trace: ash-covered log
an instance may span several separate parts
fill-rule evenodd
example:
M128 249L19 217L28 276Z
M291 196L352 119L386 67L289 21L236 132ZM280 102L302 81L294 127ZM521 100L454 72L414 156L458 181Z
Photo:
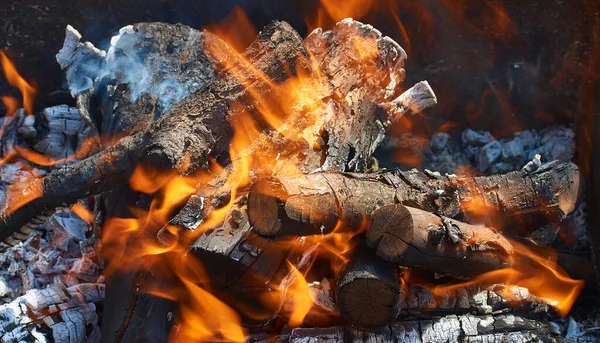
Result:
M331 232L341 220L350 228L357 229L366 217L379 207L389 204L400 203L453 218L462 217L476 221L480 216L501 213L506 217L534 217L539 221L558 220L573 211L582 194L581 174L574 164L549 163L532 172L521 171L487 177L443 176L429 172L389 170L371 174L336 173L318 173L296 176L263 178L253 183L248 196L249 219L255 230L264 236L287 235L307 235Z
M314 342L340 343L345 342L417 343L442 342L498 343L509 342L542 342L547 343L560 341L560 337L548 323L511 315L485 316L463 315L451 315L443 317L437 317L430 319L420 319L398 321L378 329L363 330L350 327L339 326L324 328L300 328L294 329L275 338L276 341L295 343ZM264 343L274 341L273 337L262 339L257 339L253 341Z

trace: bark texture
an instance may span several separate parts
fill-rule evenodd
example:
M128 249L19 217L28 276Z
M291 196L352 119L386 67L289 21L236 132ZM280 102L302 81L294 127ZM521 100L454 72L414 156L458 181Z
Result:
M449 275L461 278L470 278L492 270L507 268L514 264L513 247L502 235L493 229L485 227L477 227L445 217L436 215L425 211L397 204L383 206L373 212L367 234L367 244L376 250L378 256L386 260L403 266L418 267L443 275ZM404 225L397 226L398 222Z
M332 173L317 173L292 177L275 177L258 180L251 187L248 199L249 219L256 231L265 236L284 235L307 235L331 232L340 220L350 228L357 229L366 217L379 207L389 204L399 203L453 218L464 218L471 222L483 222L481 215L493 216L496 212L508 217L531 218L546 221L561 218L573 211L582 194L580 173L574 164L550 163L529 174L522 171L485 177L445 176L429 172L388 170L372 174ZM502 222L491 222L497 226Z

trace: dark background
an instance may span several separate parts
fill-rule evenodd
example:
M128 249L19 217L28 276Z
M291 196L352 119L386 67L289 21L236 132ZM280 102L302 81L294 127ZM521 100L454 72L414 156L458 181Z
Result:
M491 131L497 136L526 128L545 126L556 123L574 125L585 104L595 97L593 82L597 82L598 37L598 0L549 1L545 0L524 1L448 0L372 0L369 12L357 18L373 25L403 45L409 54L406 86L423 79L429 80L438 96L440 105L423 119L413 119L410 129L416 132L433 132L445 123L444 129L464 124ZM194 0L169 1L133 0L3 0L0 6L0 48L5 48L26 80L35 80L38 87L36 108L72 101L65 92L59 92L63 87L63 76L53 57L62 46L65 25L70 24L80 31L84 38L101 47L106 47L111 36L122 26L143 21L181 22L197 29L223 19L236 5L241 6L258 29L273 19L287 20L303 35L307 34L306 17L316 17L319 0L222 0L216 1ZM0 95L12 91L3 80L0 84ZM396 131L407 130L406 123L400 123ZM340 7L353 1L340 1ZM402 29L397 23L393 14L401 21ZM329 17L324 26L333 22Z

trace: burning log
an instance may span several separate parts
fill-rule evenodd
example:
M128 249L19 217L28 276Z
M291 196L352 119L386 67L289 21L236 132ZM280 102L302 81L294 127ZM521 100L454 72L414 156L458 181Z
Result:
M318 122L313 129L331 140L326 142L317 134L312 133L313 137L304 137L302 151L309 151L310 143L328 143L329 149L324 169L343 170L353 147L357 152L348 167L358 170L363 169L370 156L382 139L390 120L409 109L419 110L436 102L431 89L424 83L410 89L408 93L394 99L404 75L403 64L405 53L397 44L369 26L346 19L329 32L314 31L304 43L295 31L286 23L275 23L265 28L241 58L229 58L238 55L222 41L209 33L204 33L202 40L204 49L210 52L210 62L220 71L208 88L194 93L177 103L148 128L126 137L92 157L51 173L42 179L35 179L21 194L14 194L2 210L0 224L0 235L5 237L24 224L42 210L112 189L128 182L137 162L152 170L163 172L175 171L181 174L192 174L207 168L208 156L220 162L228 161L225 155L233 132L230 124L246 112L256 115L255 110L275 97L283 97L284 89L274 89L268 85L282 83L289 77L287 70L307 73L317 81L316 107L310 115L322 117L323 110L331 112L332 120ZM309 129L298 124L307 121L306 104L291 104L293 114L289 116L289 137ZM309 51L324 68L325 79L320 86L308 62ZM363 61L360 52L352 51L349 39L362 38L367 58ZM321 153L318 148L306 157L306 161L320 161ZM351 113L358 113L343 127L337 124L348 119ZM68 46L77 55L78 43ZM353 132L361 132L366 124L370 129L357 136ZM257 117L256 122L264 124L265 118ZM335 70L344 70L346 74L342 75ZM379 109L382 115L374 115Z
M69 287L59 284L43 289L34 289L29 291L24 295L7 304L0 305L0 336L4 342L46 341L43 334L48 331L55 342L71 342L98 341L100 337L100 330L97 325L98 320L95 306L104 299L104 286L100 284L87 284L84 283Z
M512 315L486 316L460 315L450 315L444 317L422 320L407 320L396 322L378 329L363 330L350 327L308 328L301 328L293 329L289 334L283 334L278 337L280 341L296 343L318 341L335 343L340 342L399 342L403 343L422 342L454 342L458 341L473 342L486 342L497 343L509 341L528 342L555 342L558 336L549 324L543 322ZM273 340L255 340L259 342L269 342Z
M513 247L502 235L492 229L484 227L477 227L448 218L440 216L421 210L397 204L384 206L374 211L371 217L371 221L367 234L367 244L376 250L378 255L387 261L395 262L404 266L419 267L443 275L450 275L461 278L470 278L489 271L508 267L513 264ZM465 268L466 263L470 268Z
M345 269L338 278L337 289L337 307L342 317L351 324L363 327L377 327L388 324L398 316L398 310L400 289L397 266L380 259L374 252L362 243L352 255Z
M208 152L215 158L227 151L231 130L227 122L228 104L237 101L242 101L248 94L233 75L222 75L207 90L198 92L186 98L173 107L145 131L124 138L114 145L85 160L50 173L42 179L35 180L25 191L32 201L14 211L7 206L15 200L6 201L0 222L0 236L4 238L12 233L15 228L19 228L43 209L56 207L64 203L70 203L80 198L99 193L127 183L135 167L134 161L141 161L147 168L162 170L179 170L183 173L191 173L196 170L206 167ZM294 66L299 57L304 55L302 40L290 26L284 23L275 23L266 28L246 56L258 69L276 81L285 78L283 65ZM206 49L218 50L224 56L235 53L221 50L229 48L220 39L206 32L202 43ZM267 81L255 80L252 86L260 90L260 84ZM186 136L185 140L178 139Z
M561 218L573 211L582 194L580 173L574 164L550 163L531 173L521 171L487 177L443 176L433 173L422 173L415 170L409 171L391 170L373 174L329 173L317 173L293 177L272 177L259 180L252 185L248 197L249 219L255 230L264 236L289 235L307 235L331 232L341 219L349 228L358 229L365 218L377 208L387 204L400 203L450 217L476 218L485 214L501 213L507 216L535 216L539 221L542 214L547 218Z

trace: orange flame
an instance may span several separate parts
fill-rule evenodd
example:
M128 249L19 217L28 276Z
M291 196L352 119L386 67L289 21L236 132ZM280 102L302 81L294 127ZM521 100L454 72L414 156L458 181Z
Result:
M34 200L41 197L43 194L43 180L40 178L34 173L31 177L16 183L12 184L8 187L6 197L7 201L6 201L5 213L10 214Z
M84 221L88 223L92 223L94 220L94 216L93 212L92 212L80 202L77 203L71 207L71 210L79 217Z
M572 306L583 289L584 281L571 279L561 267L556 263L556 256L551 255L547 257L534 253L523 245L513 241L511 245L515 248L517 264L511 268L507 268L484 273L469 281L442 286L428 285L433 294L441 299L456 290L461 288L474 287L481 288L497 284L504 285L506 290L511 286L518 286L526 288L537 297L556 309L561 316L565 317L569 312ZM406 273L403 278L402 282L411 283L421 283L414 279L411 273Z
M23 99L23 106L27 114L33 114L33 104L35 93L36 92L35 87L31 85L20 76L16 69L14 65L6 55L3 51L0 50L0 62L4 71L5 76L7 80L10 85L19 89L22 95Z
M313 303L310 297L308 284L303 274L292 264L288 261L288 266L292 274L293 279L288 289L288 296L293 300L293 308L290 315L288 324L292 327L296 327L301 325L305 317L311 309Z
M79 150L76 151L73 155L63 158L55 160L43 154L18 146L14 147L17 153L22 157L31 163L36 164L42 166L54 166L76 160L83 158L87 156L91 153L94 148L97 138L94 137L86 140L82 144Z
M325 29L331 28L336 23L348 17L359 18L363 16L369 12L373 4L373 0L320 0L320 6L317 10L316 14L305 19L310 30L313 30L319 27Z

